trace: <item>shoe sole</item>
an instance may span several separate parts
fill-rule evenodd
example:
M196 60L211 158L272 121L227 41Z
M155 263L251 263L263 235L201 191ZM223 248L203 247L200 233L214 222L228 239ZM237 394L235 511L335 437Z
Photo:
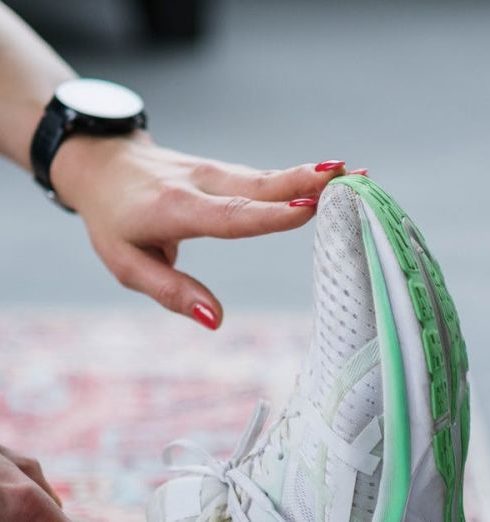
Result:
M468 447L470 422L469 411L469 389L466 379L468 360L457 313L452 299L445 285L444 278L437 262L430 253L423 236L407 215L392 198L370 179L356 174L337 178L329 184L344 184L351 188L373 212L384 231L406 282L409 298L419 326L419 333L427 372L428 392L432 422L432 448L435 464L446 488L444 507L444 522L464 522L463 495L463 476ZM407 391L403 358L383 272L369 227L367 218L362 219L363 234L371 275L374 297L383 315L381 336L384 336L387 353L383 381L391 391L388 395L390 418L385 418L385 431L390 430L392 440L396 441L392 449L391 462L394 467L391 473L386 474L389 478L389 497L383 500L385 507L382 514L375 518L383 522L404 520L412 481L409 402Z

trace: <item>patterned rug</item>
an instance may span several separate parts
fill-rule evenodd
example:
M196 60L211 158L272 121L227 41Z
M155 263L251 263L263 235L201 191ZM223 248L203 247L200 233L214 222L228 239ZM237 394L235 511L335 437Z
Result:
M224 456L232 449L259 397L266 397L278 411L292 389L295 373L299 370L301 357L308 345L310 320L304 316L267 314L227 317L223 329L216 333L207 332L188 321L168 314L100 311L84 312L66 312L54 310L4 311L0 314L0 440L2 444L39 458L48 477L63 500L67 512L73 521L102 522L144 522L144 503L152 490L165 479L160 460L161 448L174 438L191 438L216 454ZM481 513L489 513L488 461L484 455L486 436L474 415L472 450L478 449L478 460L470 464L466 484L467 522L485 521Z

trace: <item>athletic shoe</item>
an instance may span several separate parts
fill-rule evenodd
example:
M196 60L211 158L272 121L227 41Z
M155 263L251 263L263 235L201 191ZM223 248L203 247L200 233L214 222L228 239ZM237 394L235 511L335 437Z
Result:
M164 456L168 467L192 475L170 481L156 491L148 508L148 522L186 522L231 520L241 522L369 522L460 522L464 520L462 489L469 434L469 392L466 379L467 359L456 311L440 270L418 229L390 196L370 180L360 175L338 177L327 186L319 202L314 257L315 299L315 322L310 351L290 403L280 418L258 442L268 408L261 402L232 458L222 463L188 441L178 441L165 449ZM197 456L200 465L173 467L173 453L176 446Z

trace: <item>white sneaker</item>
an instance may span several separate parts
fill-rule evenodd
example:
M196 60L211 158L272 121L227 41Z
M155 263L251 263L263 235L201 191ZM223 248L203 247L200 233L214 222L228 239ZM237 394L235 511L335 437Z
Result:
M439 268L415 226L395 202L372 181L359 175L337 177L325 190L319 203L314 258L315 295L315 324L311 346L305 366L289 404L279 421L257 442L268 408L261 402L232 459L221 463L188 441L177 441L165 449L166 464L172 469L189 472L192 476L169 481L156 491L148 507L148 522L207 522L227 520L242 522L365 522L456 522L464 521L462 497L463 477L469 434L469 393L466 381L467 359L457 315ZM177 468L172 465L172 451L176 445L196 455L199 465Z

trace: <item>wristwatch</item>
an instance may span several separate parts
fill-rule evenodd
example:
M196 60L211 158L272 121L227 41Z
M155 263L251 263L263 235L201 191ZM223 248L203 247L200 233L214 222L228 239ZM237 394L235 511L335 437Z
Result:
M67 210L72 211L59 200L50 178L50 168L57 151L65 139L73 134L78 133L97 136L118 135L126 134L138 129L146 128L147 121L143 101L139 95L122 85L98 79L73 79L59 85L47 107L32 140L30 154L35 181L43 188L50 199Z

